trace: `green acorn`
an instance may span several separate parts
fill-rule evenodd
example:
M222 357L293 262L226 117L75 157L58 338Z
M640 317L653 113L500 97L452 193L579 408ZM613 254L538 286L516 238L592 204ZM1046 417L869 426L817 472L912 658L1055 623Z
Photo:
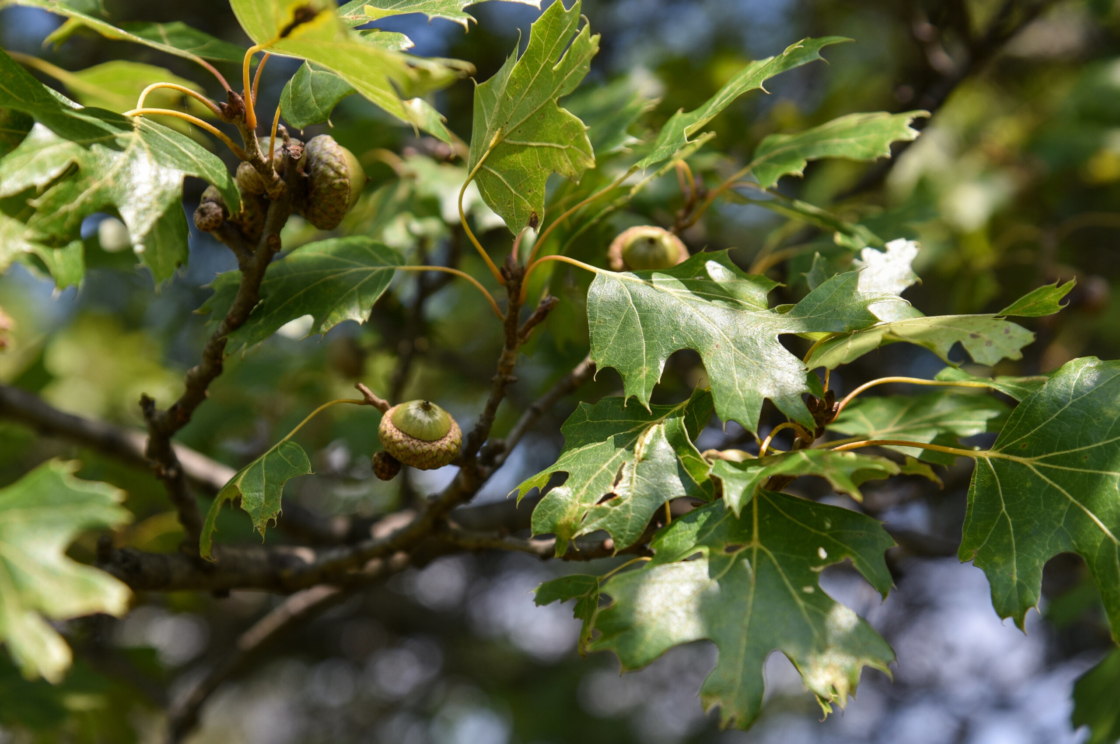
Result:
M327 230L335 228L356 201L368 179L361 165L353 154L328 135L319 135L308 141L304 152L305 168L308 179L306 198L300 206L302 215L317 228Z
M418 400L400 404L389 409L382 418L379 428L379 439L386 452L401 463L422 470L436 469L449 464L459 453L462 442L462 434L458 425L448 413L434 403Z
M611 269L615 271L635 271L668 269L686 260L689 256L687 248L677 236L662 228L654 226L636 226L623 231L612 242L608 250L608 258Z

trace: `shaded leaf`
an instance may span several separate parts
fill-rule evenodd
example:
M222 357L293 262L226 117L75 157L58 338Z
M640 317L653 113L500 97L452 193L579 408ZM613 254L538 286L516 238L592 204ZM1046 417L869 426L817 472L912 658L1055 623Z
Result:
M700 253L670 270L629 273L598 273L588 294L588 319L591 336L591 357L600 368L615 367L623 378L626 396L634 395L645 406L670 354L680 349L693 349L701 355L710 379L717 414L725 421L734 420L750 430L756 428L763 400L770 398L787 415L814 429L816 425L800 397L807 391L805 365L778 342L779 334L837 331L864 327L877 321L867 306L883 296L861 294L857 288L858 274L851 272L829 279L786 313L767 307L767 294L777 285L766 277L746 275L731 261L726 252Z
M708 639L720 649L718 663L699 691L705 710L719 704L721 721L745 730L758 718L764 695L763 665L772 650L781 650L794 664L826 713L855 693L863 665L885 670L894 657L889 645L850 609L837 603L822 591L818 582L821 569L848 559L884 597L892 585L883 554L893 543L878 521L857 513L762 490L740 520L719 504L697 509L665 528L654 541L655 559L643 569L618 574L604 583L601 591L614 599L609 606L599 609L593 623L601 635L590 643L591 651L612 650L618 655L624 672L643 667L676 645Z
M1089 727L1089 735L1083 744L1114 744L1120 740L1120 707L1117 703L1117 691L1120 687L1120 649L1113 649L1103 660L1078 679L1073 688L1073 707L1071 722L1074 728Z
M0 8L7 4L39 8L55 14L65 16L73 22L89 27L108 39L126 41L141 44L173 55L190 59L200 58L228 62L241 62L245 50L237 45L230 44L180 22L164 23L135 22L116 25L82 11L69 3L53 2L46 0L8 0L0 3Z
M324 333L345 320L366 321L375 302L388 287L398 267L404 264L400 252L364 237L349 237L325 240L300 247L270 266L260 289L261 300L242 327L230 334L226 352L231 353L242 347L255 345L268 338L288 322L309 314L315 319L309 333ZM211 286L216 292L201 309L212 314L215 320L223 318L232 304L240 282L240 271L221 274Z
M53 460L40 466L0 492L0 637L27 679L42 677L57 683L71 664L71 649L46 620L61 620L100 612L119 616L126 612L131 593L123 583L100 570L77 563L64 555L69 545L81 530L114 528L131 520L131 514L119 504L125 494L108 484L74 479L76 464Z
M568 11L560 1L552 4L533 25L528 46L519 60L515 49L498 73L475 89L473 127L468 165L485 201L516 235L524 226L540 224L544 220L545 187L549 174L558 173L577 182L584 171L595 164L594 154L582 121L558 104L558 99L574 91L589 70L590 60L598 52L599 36L591 36L588 25L579 30L581 3L577 0Z
M120 113L136 108L140 93L151 84L160 82L177 84L200 93L204 92L201 86L189 80L179 77L162 67L123 60L114 60L68 74L59 78L73 93L77 101L84 106L101 108ZM195 99L170 89L157 89L148 94L144 106L186 111L199 118L215 118L211 109ZM188 126L185 122L175 119L167 118L160 121L170 127L177 123Z
M578 90L566 100L565 107L588 127L587 133L594 153L599 156L626 150L630 146L641 141L629 132L639 119L656 105L657 101L645 98L636 88L631 78L622 77L607 84Z
M699 108L687 113L679 111L665 124L651 150L636 166L645 169L671 158L690 144L698 131L742 94L753 90L762 89L768 79L788 70L822 58L818 52L826 46L850 40L839 37L825 37L817 39L807 39L790 46L779 55L750 63L742 70L715 95Z
M808 449L788 452L740 462L717 460L712 464L712 474L723 482L723 502L738 516L760 488L773 476L817 476L826 479L837 492L848 494L858 501L863 501L858 486L868 480L886 478L899 473L900 469L896 463L882 457L820 449Z
M585 654L587 645L590 641L594 618L598 608L600 597L600 577L590 575L574 574L543 583L535 591L535 605L544 606L557 601L562 602L575 599L574 617L582 621L579 643L580 654Z
M1120 362L1104 362L1091 357L1073 360L1062 367L1041 388L1023 400L1013 412L990 451L977 453L959 556L984 570L992 587L993 604L1000 617L1013 617L1021 628L1027 611L1039 603L1043 565L1058 553L1075 552L1083 556L1099 588L1114 639L1120 640L1120 504L1117 497L1120 480Z
M975 376L959 368L947 367L937 374L935 379L945 381L981 382L1019 401L1023 399L1040 388L1049 379L1050 375L1027 376L1023 377L1005 376L999 376L992 378Z
M998 313L1000 315L1009 315L1023 317L1038 317L1052 315L1062 310L1064 306L1059 303L1072 289L1077 281L1072 279L1060 287L1057 282L1037 288Z
M292 441L281 441L238 472L222 489L215 498L205 518L200 541L200 555L207 560L212 560L213 533L216 529L217 518L223 505L240 497L242 509L250 515L253 526L263 536L269 521L275 522L281 511L281 499L284 485L292 478L312 473L309 459L302 447Z
M354 93L355 89L347 82L337 75L324 68L305 62L286 84L281 94L280 105L284 119L295 128L302 129L310 125L327 122L334 108L341 100Z
M709 392L697 390L689 400L673 406L654 406L648 411L637 405L626 406L623 397L607 397L592 406L582 403L562 427L566 445L555 464L519 485L519 500L536 487L543 491L554 473L568 473L567 482L549 491L533 511L532 526L534 534L555 533L557 555L564 555L572 538L598 530L606 530L614 540L616 549L623 549L638 541L658 508L671 499L688 496L710 500L713 492L708 476L708 466L692 443L711 418L712 402Z
M84 265L82 261L83 247L81 240L74 240L65 247L55 248L44 244L29 236L26 220L34 214L34 208L27 204L27 194L21 194L13 197L0 199L0 273L6 270L12 263L29 255L38 257L52 274L59 289L78 284L84 273Z
M733 190L725 191L725 196L729 201L761 207L793 220L801 221L832 233L834 242L850 250L859 250L866 246L883 246L883 240L864 225L850 222L829 211L803 201L786 197L780 194L775 194L770 198L759 199L748 197Z
M0 108L0 158L2 158L14 149L28 134L34 123L34 118L20 111L5 109Z
M959 439L979 434L999 431L1009 413L1010 407L988 395L941 391L921 395L864 397L855 399L845 407L836 421L829 425L829 431L865 439L889 439L938 444L953 447L959 446ZM951 455L916 448L891 446L893 450L928 461L948 465L956 459Z
M891 142L915 140L920 133L909 126L915 118L928 116L927 112L913 111L897 114L883 112L850 114L797 134L775 134L764 138L754 153L750 166L761 187L770 188L784 175L802 175L808 161L824 158L843 158L853 160L873 160L880 157L891 157Z

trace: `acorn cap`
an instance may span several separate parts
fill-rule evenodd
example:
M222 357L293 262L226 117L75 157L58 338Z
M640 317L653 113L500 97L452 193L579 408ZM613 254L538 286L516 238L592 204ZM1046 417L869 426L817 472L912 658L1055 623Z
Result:
M462 442L462 434L458 425L450 415L438 406L428 401L413 401L392 407L383 415L378 432L381 443L387 453L404 464L423 470L435 469L449 464L459 453Z
M328 135L320 135L311 139L306 145L304 155L306 161L305 172L309 176L306 202L300 210L310 223L321 230L334 229L357 200L368 178L357 158Z
M668 269L688 259L689 253L682 241L674 234L660 227L654 226L636 226L623 231L612 242L608 250L608 258L611 269L615 271L629 270L634 271Z

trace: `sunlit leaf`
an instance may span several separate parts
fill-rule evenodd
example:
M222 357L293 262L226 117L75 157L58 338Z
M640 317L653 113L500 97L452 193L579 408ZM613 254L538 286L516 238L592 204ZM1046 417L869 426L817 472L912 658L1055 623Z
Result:
M1056 281L1053 285L1045 285L1034 290L1002 310L998 315L1009 315L1023 317L1038 317L1052 315L1062 310L1064 306L1059 303L1072 289L1077 281L1072 279L1060 287Z
M920 110L898 114L891 114L884 112L852 114L840 117L817 127L795 134L775 134L764 138L752 156L751 169L762 188L770 188L784 175L802 175L808 161L826 158L843 158L853 160L870 160L891 155L890 145L895 141L913 141L920 133L909 126L914 119L929 114Z
M818 585L821 568L848 560L885 597L892 583L883 555L893 542L877 520L854 512L762 490L740 518L734 517L721 503L697 509L665 528L654 541L655 559L640 570L621 573L604 582L600 591L614 600L595 614L594 625L600 635L589 643L592 651L612 650L618 655L624 672L644 667L674 646L701 640L713 641L719 651L718 664L702 685L700 696L705 709L718 705L722 722L745 730L759 717L764 695L763 665L771 652L779 649L795 664L806 687L815 694L826 714L834 703L844 706L857 687L863 666L885 670L894 657L889 645L853 611L831 599Z
M340 15L355 22L369 22L397 15L412 13L425 14L429 19L440 18L455 22L467 29L474 18L463 11L464 7L480 4L488 0L354 0L339 8ZM541 0L505 0L527 5L539 9Z
M562 556L573 537L604 529L613 537L617 550L628 547L640 538L658 508L671 499L689 496L710 500L713 490L707 475L708 466L691 442L711 419L712 397L705 391L697 391L689 400L674 406L654 406L648 411L637 405L626 406L623 397L606 397L593 406L582 404L562 426L566 446L555 464L519 485L519 499L535 488L543 490L555 473L567 473L567 482L550 490L533 511L533 534L553 533L557 536L556 552Z
M581 4L578 0L566 11L562 2L553 3L533 25L528 46L519 60L515 49L498 73L475 89L473 127L468 165L486 203L503 218L512 233L544 221L546 179L554 172L576 181L585 170L594 166L594 154L582 121L558 104L558 99L574 91L589 70L590 60L598 51L599 36L592 36L587 25L579 29Z
M81 530L114 528L131 520L131 513L119 505L125 494L104 483L74 479L76 464L50 460L0 492L0 638L27 678L43 677L52 682L59 681L71 663L71 649L47 620L61 620L96 613L121 615L127 610L131 593L123 583L101 571L78 563L66 556L67 548Z
M591 357L601 368L615 367L623 378L626 396L634 395L645 406L670 354L680 349L692 349L700 353L710 379L717 414L725 421L734 420L751 430L756 427L764 399L772 399L782 411L813 429L815 425L800 396L807 391L805 365L779 343L778 335L807 332L832 332L865 327L878 321L867 306L885 296L863 294L857 289L858 274L852 272L832 278L785 313L768 307L767 294L777 285L765 277L744 274L724 252L698 254L670 270L618 273L604 272L597 275L588 294L588 320L591 336Z
M947 367L937 374L935 379L945 381L981 382L1019 401L1036 391L1049 379L1051 375L1026 376L1022 377L1006 376L999 376L992 378L975 376L962 369L953 367Z
M679 111L668 121L661 131L650 152L637 164L639 168L645 169L671 158L687 146L703 127L741 95L753 90L762 89L767 80L783 72L822 58L819 53L823 47L850 40L839 37L825 37L817 39L807 39L790 46L779 55L750 63L743 69L714 96L697 109L687 113Z

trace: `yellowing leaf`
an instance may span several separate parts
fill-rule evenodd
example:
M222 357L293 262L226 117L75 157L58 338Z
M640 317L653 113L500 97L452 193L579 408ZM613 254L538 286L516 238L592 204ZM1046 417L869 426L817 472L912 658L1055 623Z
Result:
M124 584L100 570L74 562L64 554L77 533L87 529L116 527L129 521L132 515L119 504L124 494L107 484L74 479L75 464L51 460L0 492L0 637L27 678L43 677L57 683L71 663L71 649L46 620L61 620L100 612L120 616L127 610L131 594Z

